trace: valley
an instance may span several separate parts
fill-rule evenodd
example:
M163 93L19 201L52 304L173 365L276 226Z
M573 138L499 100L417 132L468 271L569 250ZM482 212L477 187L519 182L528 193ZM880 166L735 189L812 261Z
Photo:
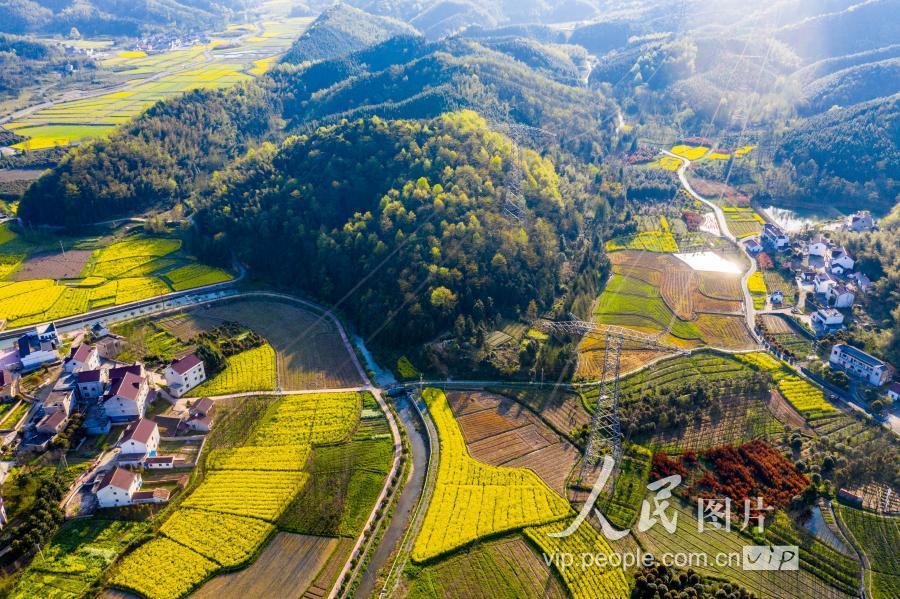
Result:
M896 548L900 542L900 381L898 149L898 0L664 3L656 0L548 2L219 0L122 5L101 0L0 2L0 596L15 598L368 597L740 598L879 599L897 596Z

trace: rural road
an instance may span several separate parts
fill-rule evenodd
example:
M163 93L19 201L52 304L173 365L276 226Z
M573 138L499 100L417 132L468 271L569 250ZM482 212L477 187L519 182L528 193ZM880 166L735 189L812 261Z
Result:
M744 297L745 317L750 333L758 343L762 340L756 333L756 311L753 304L753 299L749 289L749 279L756 271L756 262L746 251L745 247L729 230L723 210L713 202L697 193L691 185L686 175L687 168L691 165L691 160L666 150L660 150L663 154L680 160L682 164L676 172L683 188L694 198L713 210L721 235L736 245L747 257L750 265L747 271L742 275L741 286Z

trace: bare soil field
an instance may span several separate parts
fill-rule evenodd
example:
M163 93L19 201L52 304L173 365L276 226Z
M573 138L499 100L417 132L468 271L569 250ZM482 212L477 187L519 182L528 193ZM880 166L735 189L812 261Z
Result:
M82 272L92 253L90 250L72 250L64 253L57 253L35 256L23 262L10 278L10 280L21 281L39 279L65 279L76 278Z
M161 322L164 327L181 340L189 339L202 331L211 329L225 321L236 321L255 331L268 340L276 352L277 379L280 387L293 390L351 387L362 384L348 352L344 346L338 332L330 321L312 312L290 304L269 300L245 299L214 306L208 309L195 309L181 317L171 318Z
M341 538L338 542L330 557L325 565L319 572L312 584L301 596L305 599L321 599L328 596L335 582L351 552L355 543L355 539L349 538Z
M759 317L765 324L769 332L774 334L787 333L793 333L795 332L789 323L784 319L775 315L768 315L764 314Z
M213 578L191 596L200 599L244 599L248 597L300 597L311 584L334 551L339 541L335 538L319 537L281 532L276 534L254 563L242 570Z
M699 273L699 282L698 289L701 294L710 298L740 302L743 296L740 284L741 277L736 275L730 275L723 273Z
M558 388L554 388L549 386L545 389L496 389L497 393L513 398L526 405L541 416L544 422L557 432L566 435L583 426L590 425L591 415L584 409L580 396L576 393Z
M499 395L482 392L450 391L447 395L471 455L478 460L491 465L529 468L537 474L552 488L562 494L564 490L566 477L577 459L578 453L575 447L544 424L538 416L512 399Z
M734 316L703 313L697 317L696 324L701 331L704 339L710 346L731 349L749 349L753 347L754 343L749 333L743 316Z
M0 169L0 182L25 181L31 181L39 178L44 171L43 169Z
M721 198L730 205L742 207L749 206L750 197L726 183L712 181L695 176L689 176L690 182L696 192L707 199L714 200Z

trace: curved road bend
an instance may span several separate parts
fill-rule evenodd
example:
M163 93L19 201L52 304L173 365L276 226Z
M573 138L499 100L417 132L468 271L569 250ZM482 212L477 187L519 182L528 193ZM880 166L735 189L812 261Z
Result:
M715 215L721 235L736 245L747 257L750 265L747 271L742 275L741 286L744 297L745 316L750 333L757 342L762 343L756 332L756 313L753 303L753 299L748 287L749 279L756 271L756 262L750 257L745 248L729 230L724 213L721 208L711 201L698 194L693 188L687 178L686 171L691 164L690 160L666 150L660 150L663 154L680 160L682 164L677 171L678 177L683 188L694 198L712 209Z

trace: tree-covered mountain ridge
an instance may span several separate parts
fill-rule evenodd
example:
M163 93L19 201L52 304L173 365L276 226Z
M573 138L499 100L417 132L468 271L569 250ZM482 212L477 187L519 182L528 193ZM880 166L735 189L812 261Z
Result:
M452 327L471 333L501 317L514 317L533 305L548 309L567 282L565 274L584 211L598 212L596 178L591 172L561 174L552 161L490 129L483 118L468 110L444 114L430 121L384 120L376 117L347 121L275 144L266 144L217 175L207 190L193 197L196 249L208 259L226 261L234 251L255 275L281 286L300 289L333 304L340 303L367 334L378 334L378 343L413 343L427 340ZM510 214L508 202L517 202L518 217ZM385 315L385 319L371 319L372 313ZM290 260L273 260L273 256L289 256Z

